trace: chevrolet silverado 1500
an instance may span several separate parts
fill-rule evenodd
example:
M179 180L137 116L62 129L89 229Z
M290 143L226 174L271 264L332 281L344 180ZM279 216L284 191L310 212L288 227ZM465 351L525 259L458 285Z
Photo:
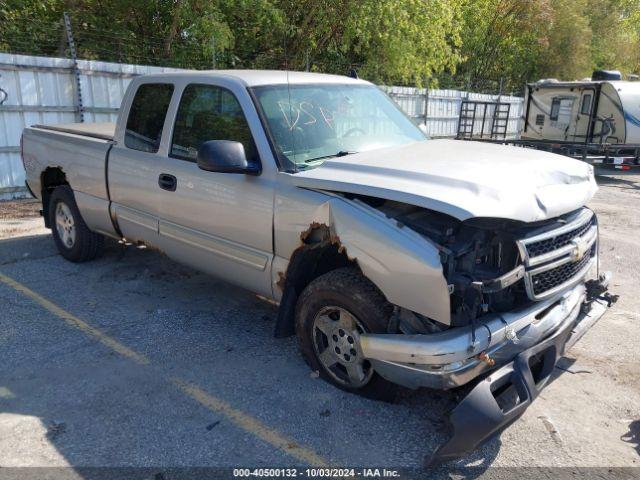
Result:
M42 201L44 218L63 257L80 263L99 256L105 236L155 247L180 262L225 279L279 303L276 336L297 335L304 359L326 380L345 390L381 397L390 394L392 384L443 389L476 384L451 415L456 435L436 453L438 461L456 457L519 416L536 396L552 372L557 359L599 319L607 307L605 278L597 272L598 227L596 217L585 205L597 189L591 165L545 152L480 143L428 139L382 91L366 81L331 75L273 71L218 71L153 75L134 78L127 91L116 124L35 125L24 130L22 147L28 187ZM515 392L517 400L507 405L502 399L505 391Z

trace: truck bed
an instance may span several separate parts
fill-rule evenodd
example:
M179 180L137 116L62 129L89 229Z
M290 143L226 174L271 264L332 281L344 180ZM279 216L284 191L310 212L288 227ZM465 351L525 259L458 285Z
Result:
M76 201L80 204L83 200L82 193L96 200L107 202L108 197L105 172L107 155L114 142L115 123L71 123L69 124L35 125L24 130L22 141L26 178L29 187L37 196L41 191L42 172L50 168L61 170L76 196ZM106 213L108 206L100 206Z
M101 122L97 123L81 123L55 124L47 125L39 124L32 126L35 128L85 136L111 141L114 137L116 124L111 122Z

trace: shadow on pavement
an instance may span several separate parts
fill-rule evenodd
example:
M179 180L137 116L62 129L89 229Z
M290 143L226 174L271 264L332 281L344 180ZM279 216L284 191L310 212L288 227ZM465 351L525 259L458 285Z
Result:
M38 418L47 431L42 435L25 424L16 431L25 450L10 448L17 463L27 451L45 465L51 460L37 455L41 444L49 442L71 467L93 466L140 467L293 465L297 460L234 425L229 419L194 402L166 381L167 376L180 376L341 466L408 466L416 468L447 438L448 412L456 405L460 392L406 391L395 405L373 401L340 391L313 377L297 352L295 338L273 339L276 309L241 289L177 264L156 251L127 248L110 241L102 258L87 264L68 263L58 255L48 234L0 240L0 271L151 360L152 367L136 365L69 326L28 299L0 283L0 303L6 306L0 317L0 385L12 394L0 398L0 432L8 427L2 422L3 413ZM501 447L500 439L495 437L469 456L450 465L459 473L471 462L476 473L492 465Z
M605 186L603 185L624 189L640 189L640 175L635 171L631 173L624 172L624 171L613 173L602 171L596 171L596 178L598 185Z
M623 441L631 444L640 456L640 420L633 420L629 425L629 431L624 435L621 438Z

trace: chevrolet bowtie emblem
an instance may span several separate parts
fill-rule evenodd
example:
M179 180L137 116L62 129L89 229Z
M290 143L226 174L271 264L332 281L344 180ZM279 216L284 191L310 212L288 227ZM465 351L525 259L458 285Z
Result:
M574 247L571 253L571 257L573 261L578 261L582 259L586 253L588 248L587 243L584 239L580 238L576 238L571 241L571 243Z

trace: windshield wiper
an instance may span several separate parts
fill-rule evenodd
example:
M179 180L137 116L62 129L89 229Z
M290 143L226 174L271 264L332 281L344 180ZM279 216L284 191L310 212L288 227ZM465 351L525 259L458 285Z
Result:
M341 150L334 154L326 155L310 159L304 160L304 163L309 163L324 159L336 157L341 157L353 154L358 153L357 151L351 151Z

